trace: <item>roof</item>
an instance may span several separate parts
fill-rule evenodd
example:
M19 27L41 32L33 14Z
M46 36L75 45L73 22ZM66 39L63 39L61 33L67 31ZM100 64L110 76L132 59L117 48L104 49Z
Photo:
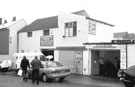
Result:
M91 18L90 17L86 11L85 10L81 10L79 11L71 13L74 14L84 16L87 18L85 19L89 19L103 24L108 25L113 27L114 25L108 23L98 20Z
M79 11L71 13L74 14L83 16L90 17L86 11L85 10L81 10Z
M50 17L38 19L33 22L29 25L21 29L19 32L26 32L38 30L47 29L54 28L58 28L58 16L52 16L54 17Z
M88 17L85 18L88 19L89 19L103 24L108 25L112 27L115 25L113 25L108 23L98 20Z
M58 28L58 16L54 16L50 17L38 19L33 22L29 25L26 26L19 31L20 32L27 32L31 31L40 30L54 28ZM76 12L70 13L72 14L84 16L87 18L85 19L88 19L98 22L111 26L115 26L114 25L104 22L94 19L90 18L86 11L85 10L81 10Z
M21 20L9 22L4 24L0 25L0 29L7 28L8 28L13 25L19 22L20 21L25 20L23 19L19 19Z
M114 33L113 37L114 35L114 38L123 37L128 35L128 32L117 32L119 33Z
M94 42L92 43L88 42L82 44L84 45L100 45L113 44L135 44L135 40L113 40L110 42Z

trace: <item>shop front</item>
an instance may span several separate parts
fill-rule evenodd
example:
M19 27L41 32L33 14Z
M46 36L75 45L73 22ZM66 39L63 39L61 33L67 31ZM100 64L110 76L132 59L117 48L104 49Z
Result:
M88 49L89 54L88 61L90 61L88 65L88 69L90 73L89 74L93 76L102 76L113 77L117 77L117 73L119 69L126 69L127 67L127 44L122 43L116 44L118 43L114 43L110 42L112 43L89 43L85 44L87 49Z
M65 66L66 66L70 67L71 73L76 74L81 74L82 76L83 72L83 51L84 47L58 47L55 49L59 51L59 62L63 64Z

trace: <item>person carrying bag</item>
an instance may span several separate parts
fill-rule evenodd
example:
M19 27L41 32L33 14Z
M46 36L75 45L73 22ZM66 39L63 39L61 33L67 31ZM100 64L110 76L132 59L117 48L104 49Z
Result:
M30 67L30 65L28 59L27 60L25 55L21 61L21 65L20 65L23 72L22 71L23 81L26 81L27 82L28 75L27 71L27 67L31 68Z

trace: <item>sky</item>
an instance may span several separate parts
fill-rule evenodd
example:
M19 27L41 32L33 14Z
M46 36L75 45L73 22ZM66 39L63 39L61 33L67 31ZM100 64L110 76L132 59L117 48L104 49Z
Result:
M43 18L57 15L61 12L71 13L74 12L81 10L86 10L86 11L89 15L91 18L95 19L115 25L114 30L116 32L124 32L135 33L135 0L0 0L0 17L7 20L8 22L12 21L13 16L16 16L17 20L22 19L23 19L29 24L35 20L41 18Z

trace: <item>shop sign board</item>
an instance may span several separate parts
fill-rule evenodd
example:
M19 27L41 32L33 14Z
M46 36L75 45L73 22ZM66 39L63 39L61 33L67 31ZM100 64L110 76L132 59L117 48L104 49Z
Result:
M118 48L118 45L106 44L102 45L87 45L86 49L87 48L96 49L107 49L105 48L110 49L110 48L114 49Z
M40 46L53 46L53 35L50 35L46 36L41 36L40 39Z
M121 61L120 64L120 68L122 69L126 69L127 67L126 63L127 64L126 54L126 50L121 50L120 55L121 56L120 61Z
M94 35L96 35L96 22L92 21L89 21L89 34Z

